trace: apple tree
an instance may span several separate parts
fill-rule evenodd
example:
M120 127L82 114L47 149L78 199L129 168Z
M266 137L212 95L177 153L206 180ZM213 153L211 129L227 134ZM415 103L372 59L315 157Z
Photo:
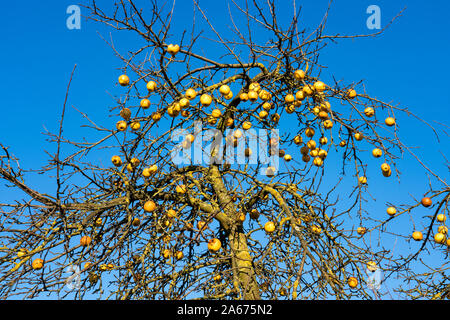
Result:
M30 298L54 294L64 297L71 293L78 299L93 297L113 299L372 299L378 296L376 285L367 284L368 272L382 270L385 277L393 273L411 286L397 289L406 298L443 298L448 296L449 266L444 257L450 245L445 225L450 189L444 178L423 164L422 168L430 174L430 191L408 204L389 204L384 219L375 219L369 214L371 182L382 184L402 176L396 166L404 153L413 152L398 136L398 116L412 111L367 95L363 82L334 81L320 59L321 50L329 43L379 35L382 31L358 35L334 35L325 33L327 11L321 24L311 30L299 20L300 8L293 4L291 21L277 17L277 1L230 1L230 27L227 33L219 31L213 18L194 0L195 17L183 33L172 33L172 18L177 7L154 0L140 7L139 1L128 0L102 6L92 0L84 9L91 23L100 23L133 40L136 46L122 51L111 41L112 52L122 60L117 77L107 84L117 92L104 107L106 117L111 116L110 126L101 126L83 112L87 127L74 138L64 136L64 104L58 132L49 135L56 151L49 155L49 164L37 171L54 179L56 190L50 195L27 183L27 173L6 140L1 142L0 177L5 187L2 192L22 192L24 197L0 204L0 297L5 298ZM395 254L387 247L377 246L363 239L372 233L382 238L387 234L386 227L397 218L424 206L433 212L426 232L402 235L401 241L422 241L420 249L408 254ZM412 264L436 247L443 252L440 263L421 273L412 268ZM67 269L77 265L78 286L67 292ZM368 176L368 160L378 166L378 176Z

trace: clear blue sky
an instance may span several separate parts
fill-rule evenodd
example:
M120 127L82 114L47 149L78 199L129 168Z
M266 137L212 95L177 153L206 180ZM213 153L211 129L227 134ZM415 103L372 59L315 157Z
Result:
M81 30L67 30L66 25L66 8L75 2L62 0L37 2L33 1L16 2L10 1L1 2L0 7L3 23L0 31L3 43L0 53L4 83L1 87L3 118L2 142L14 147L14 151L24 162L25 168L42 158L37 156L45 144L41 133L45 127L54 132L57 127L68 79L74 64L78 65L71 89L69 103L82 111L88 111L97 121L105 121L104 113L112 102L106 93L113 91L121 64L96 31L108 39L108 30L96 24L82 20ZM330 33L365 33L369 31L365 23L368 16L365 11L369 4L377 4L381 7L383 25L406 6L406 11L382 36L375 38L341 41L340 45L332 45L323 52L321 62L329 66L332 75L347 82L363 79L368 92L385 101L393 101L409 108L415 113L427 121L444 120L449 116L450 91L446 89L450 66L447 61L450 49L449 24L448 14L450 5L447 1L434 1L425 5L422 1L337 1L332 8L326 30ZM320 20L327 4L326 0L302 3L305 24L315 24ZM412 143L423 146L429 139L429 132L417 133L415 120L412 127L407 120L401 123L401 134ZM176 5L181 19L175 23L176 30L181 30L190 19L192 5L187 1L178 1ZM221 4L204 3L207 12L215 15L215 23L223 30L228 20L227 15L218 14L227 7L220 8ZM80 120L75 112L69 109L66 132L77 129ZM426 159L437 165L442 161L435 161L436 154L429 152ZM124 38L114 37L118 42Z
M67 84L73 65L78 64L70 91L64 133L70 137L75 137L81 132L80 125L84 123L80 116L71 106L88 113L96 121L104 125L115 123L115 119L107 116L109 107L114 103L109 94L117 91L116 83L122 64L99 35L109 38L109 29L82 18L81 30L69 30L66 26L66 7L77 2L64 0L48 1L2 1L0 5L2 49L0 55L3 84L0 88L3 121L0 142L11 147L10 151L20 158L22 168L37 168L46 163L45 149L54 152L55 147L49 145L41 134L45 128L53 132L57 130ZM381 9L382 27L405 6L404 14L379 37L355 40L342 40L338 45L330 45L323 51L320 62L329 67L324 77L333 76L348 83L364 80L367 92L377 98L407 107L414 113L442 130L435 120L449 125L450 107L450 91L448 85L450 46L450 2L442 0L426 2L414 0L380 1L349 0L336 2L331 10L325 33L357 34L370 32L366 26L366 7L376 3ZM376 201L368 202L367 207L382 218L386 203L413 203L410 196L421 197L428 187L426 176L414 160L407 155L398 163L403 175L401 185L394 181L371 184L370 190ZM413 118L402 115L398 119L400 135L406 144L419 147L415 150L428 166L448 181L448 172L442 155L449 157L450 139L443 133L439 144L430 129ZM329 1L318 0L314 1L297 1L303 8L301 18L302 26L315 27L322 17ZM177 0L173 42L177 42L182 29L190 26L192 10L191 1ZM221 30L227 30L226 1L201 1L200 5L213 17L215 25ZM53 192L56 188L40 176L30 175L31 186ZM412 223L408 216L396 225L407 233L412 230ZM0 187L0 202L17 196ZM419 229L429 222L418 218L424 214L418 209L414 221ZM114 39L123 49L129 39L115 34ZM287 7L292 2L282 0L279 8ZM380 175L377 165L372 175ZM106 5L112 1L100 1L100 5Z

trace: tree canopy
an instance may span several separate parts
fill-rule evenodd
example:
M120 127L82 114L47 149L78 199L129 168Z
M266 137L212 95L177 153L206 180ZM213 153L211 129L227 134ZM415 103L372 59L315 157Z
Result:
M303 26L299 20L301 9L293 2L291 21L278 21L276 1L231 1L229 33L219 32L213 18L194 0L196 17L183 34L171 34L172 18L176 5L154 1L140 7L141 2L129 0L101 6L94 1L83 7L91 23L101 23L133 40L136 46L121 52L112 40L107 43L122 62L117 78L110 81L119 93L111 97L113 105L105 115L114 119L110 127L101 126L83 112L87 127L96 133L85 136L84 130L74 139L64 136L65 110L76 65L70 77L58 131L47 135L57 150L49 156L49 164L37 171L54 179L56 191L49 195L27 184L27 175L7 141L3 141L0 159L0 180L9 187L22 192L25 197L0 204L0 297L5 298L32 298L54 293L63 298L75 292L75 298L149 299L373 299L383 278L394 274L410 286L394 288L406 298L449 298L448 240L446 222L450 189L443 175L434 172L417 157L417 161L430 177L428 194L415 195L417 201L409 204L389 204L383 218L372 217L368 202L371 182L380 184L403 177L396 166L406 152L415 157L414 151L399 138L398 117L403 114L414 116L415 121L423 121L406 108L369 95L362 81L335 80L323 64L319 55L328 44L346 40L379 36L387 28L368 34L345 35L325 33L328 11L317 27ZM426 208L428 228L399 236L401 241L420 241L422 245L409 252L398 252L364 240L367 235L390 236L385 227L401 216L416 212L418 208ZM441 250L441 260L428 263L425 258L430 250ZM379 167L378 176L368 176L368 158ZM203 24L214 38L205 37L196 24ZM76 266L74 276L67 280L67 269ZM66 291L68 282L76 288Z

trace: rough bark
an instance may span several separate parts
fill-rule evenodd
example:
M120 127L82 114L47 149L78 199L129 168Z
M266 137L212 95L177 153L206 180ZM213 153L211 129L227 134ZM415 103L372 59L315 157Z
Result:
M242 232L242 224L238 222L237 218L238 214L236 207L224 183L217 165L211 165L209 172L209 179L214 190L218 197L221 208L224 212L222 218L225 217L226 221L221 221L222 225L227 233L231 252L233 272L234 284L236 288L241 294L243 299L250 300L260 299L259 287L255 276L255 272L251 256L249 252L246 235Z

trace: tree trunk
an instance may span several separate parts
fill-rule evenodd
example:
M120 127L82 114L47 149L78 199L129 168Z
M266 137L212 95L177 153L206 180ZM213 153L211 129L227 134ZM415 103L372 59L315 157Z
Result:
M221 208L224 212L226 221L221 220L221 225L228 234L229 243L231 252L233 277L234 281L234 286L239 290L242 295L243 299L250 300L260 299L259 287L256 278L251 256L249 252L246 235L242 231L242 224L238 219L238 213L234 203L224 183L221 175L218 169L217 165L211 165L209 172L209 178L213 188L218 197Z
M234 230L229 235L230 246L232 253L233 274L237 279L239 288L245 300L259 300L260 298L259 287L256 279L251 255L249 253L246 235L242 232Z

